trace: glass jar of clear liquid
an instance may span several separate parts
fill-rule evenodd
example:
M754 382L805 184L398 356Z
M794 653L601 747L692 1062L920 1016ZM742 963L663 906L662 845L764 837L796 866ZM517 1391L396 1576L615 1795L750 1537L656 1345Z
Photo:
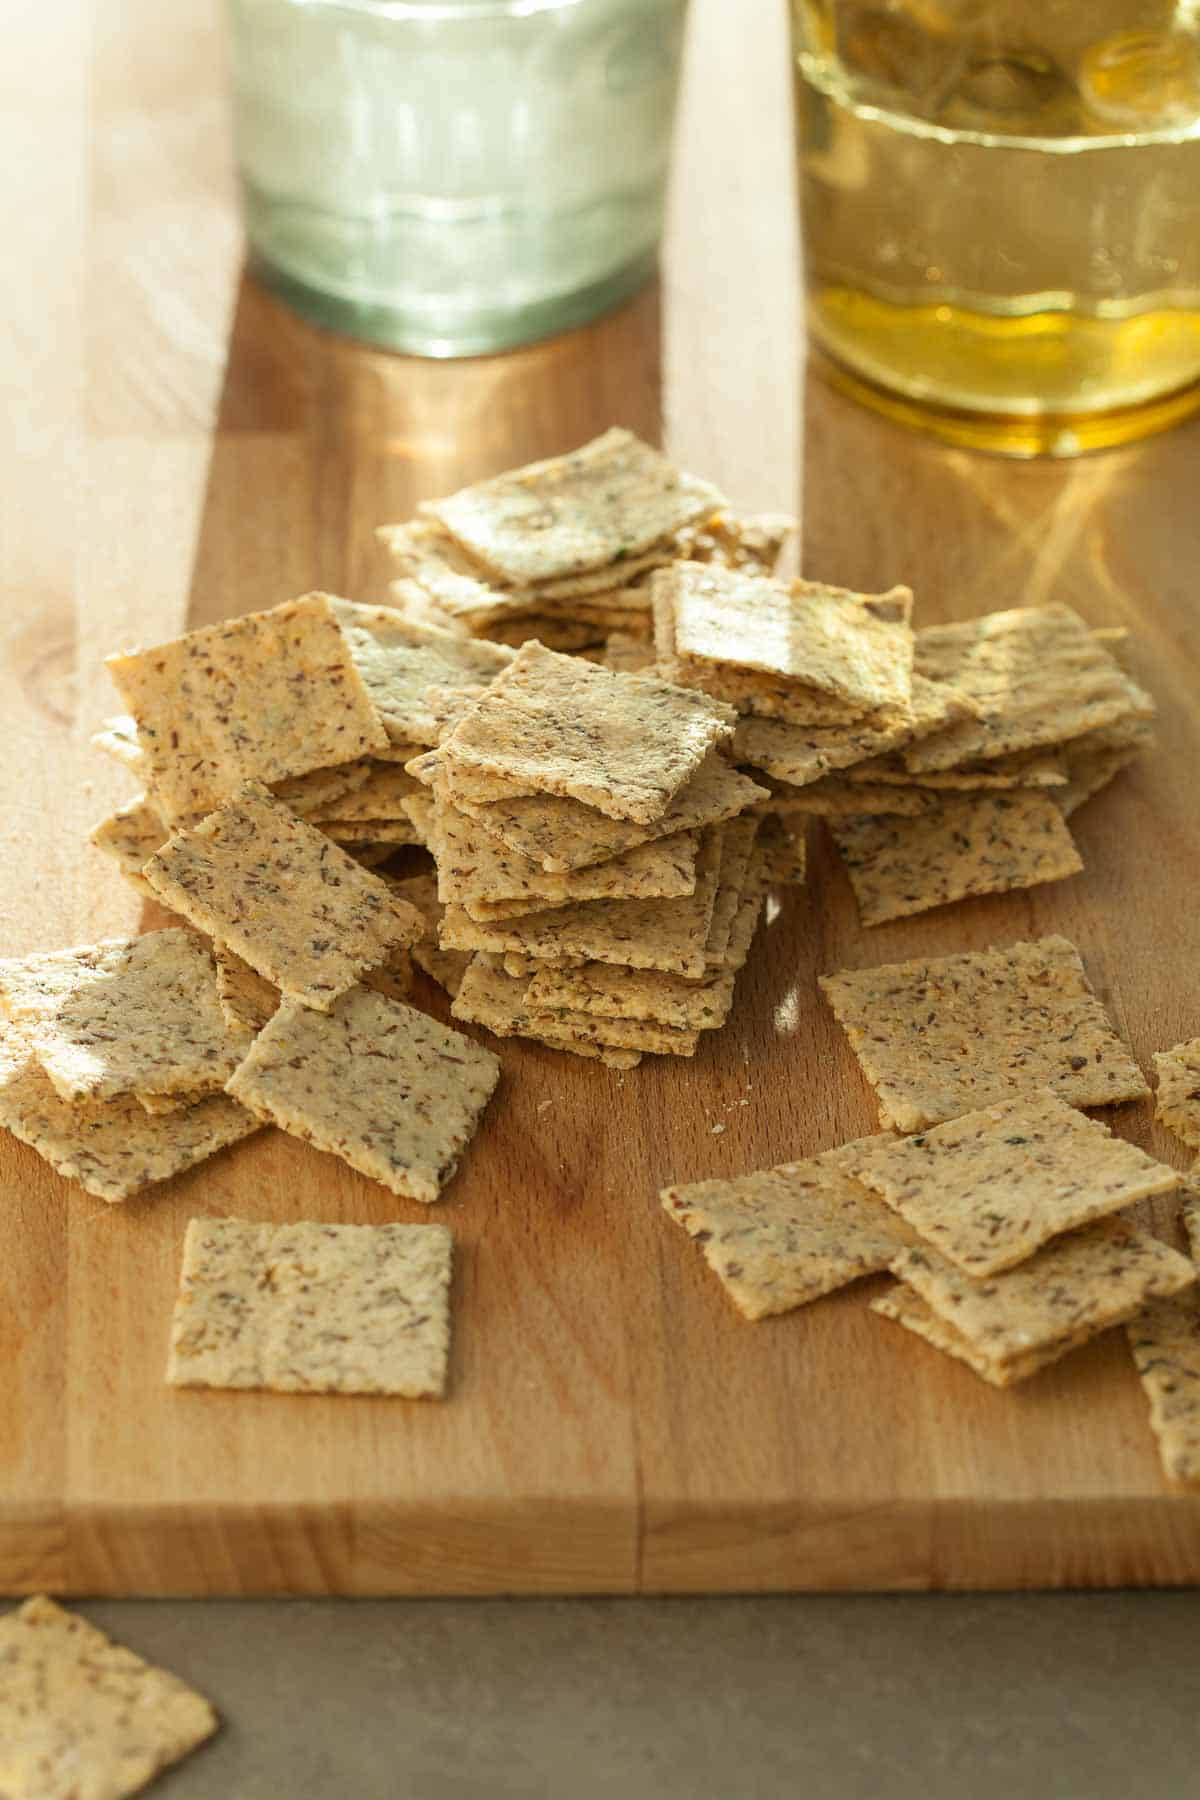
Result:
M264 281L315 321L396 348L439 357L498 350L587 320L633 292L654 269L660 232L686 0L228 0L236 152L253 263Z
M1200 0L793 0L798 142L811 332L835 381L885 412L957 441L1020 455L1069 455L1136 437L1200 408Z

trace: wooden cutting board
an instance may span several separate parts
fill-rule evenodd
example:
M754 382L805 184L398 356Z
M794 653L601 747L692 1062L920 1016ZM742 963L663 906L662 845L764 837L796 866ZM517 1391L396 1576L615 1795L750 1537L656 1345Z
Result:
M924 621L1056 597L1132 632L1131 663L1162 704L1160 751L1077 817L1087 873L1062 885L861 932L842 875L815 833L810 884L770 910L728 1027L689 1064L652 1059L625 1078L531 1047L503 1046L504 1081L460 1175L437 1210L458 1241L452 1386L446 1404L170 1392L161 1374L185 1222L196 1213L368 1222L429 1216L281 1133L265 1133L147 1199L112 1209L65 1184L20 1145L0 1140L0 1590L132 1593L591 1591L1184 1583L1200 1577L1200 1498L1167 1490L1120 1332L1006 1395L868 1314L864 1288L755 1327L740 1320L654 1196L664 1182L735 1173L820 1149L874 1128L870 1096L814 985L819 972L1063 931L1140 1057L1200 1030L1198 611L1200 426L1076 466L1011 466L941 449L868 417L813 383L801 403L784 46L774 21L746 43L720 28L721 0L698 0L665 284L597 327L509 357L438 366L377 355L306 329L238 277L212 21L203 0L187 0L167 44L149 2L111 3L87 52L81 12L75 58L61 54L61 15L23 22L22 83L0 109L7 164L40 172L8 240L29 281L5 285L0 377L13 424L1 450L4 953L52 947L156 922L85 842L87 827L129 793L123 774L88 748L88 733L115 706L102 654L322 586L367 599L385 592L371 529L465 478L573 444L616 421L658 437L746 505L803 507L805 571L864 588L911 581ZM1182 1165L1145 1104L1118 1112L1117 1130ZM51 162L41 152L49 101L68 142Z

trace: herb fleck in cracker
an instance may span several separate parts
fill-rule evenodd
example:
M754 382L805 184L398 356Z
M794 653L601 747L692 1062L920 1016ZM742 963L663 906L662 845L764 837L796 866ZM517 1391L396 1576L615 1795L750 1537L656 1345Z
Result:
M169 820L203 811L229 797L249 778L267 783L348 762L387 745L387 734L352 659L328 596L313 594L271 609L200 630L156 648L108 658L110 672L138 727L150 798Z
M442 1225L258 1224L227 1218L190 1221L173 1324L167 1380L174 1386L427 1397L444 1393L450 1338L449 1296L452 1234Z
M393 742L437 743L440 723L425 699L426 690L435 687L489 683L512 659L512 652L503 646L414 623L390 608L333 601L333 613L349 646L355 665Z
M125 1800L210 1737L219 1723L210 1702L169 1672L152 1666L89 1623L43 1596L29 1599L0 1620L0 1793L24 1800Z
M326 1009L363 974L421 935L422 921L412 909L395 900L384 883L356 864L319 831L295 817L258 784L247 784L237 797L194 827L177 832L146 867L146 879L165 903L238 954L263 978L306 1005Z
M1146 1097L1148 1085L1089 985L1076 948L1060 936L1000 948L825 976L819 983L879 1099L881 1122L903 1131L915 1131L1042 1085L1077 1107L1096 1106Z
M257 1115L339 1157L396 1194L433 1203L454 1172L499 1077L499 1063L491 1052L410 1007L357 987L337 1000L327 1012L317 1012L285 999L229 1082L229 1092Z

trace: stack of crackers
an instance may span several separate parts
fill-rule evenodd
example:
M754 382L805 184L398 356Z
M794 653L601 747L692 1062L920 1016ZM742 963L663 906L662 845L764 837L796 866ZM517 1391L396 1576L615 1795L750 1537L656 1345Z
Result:
M658 678L612 671L531 642L487 689L458 709L438 748L407 765L428 787L422 829L437 864L441 947L471 954L452 1011L501 1035L523 1035L624 1069L646 1052L691 1056L702 1033L724 1024L761 909L766 865L755 851L759 819L747 809L766 794L722 756L736 720L726 705Z
M913 632L908 589L868 596L810 581L787 581L691 562L678 562L650 577L658 672L729 703L742 715L734 743L735 760L772 790L762 809L795 820L824 815L849 876L864 925L874 925L974 895L1027 887L1075 874L1083 865L1065 819L1146 747L1154 704L1117 663L1106 640L1063 604L1025 608Z
M399 576L391 593L398 608L460 632L517 645L535 637L549 648L570 652L605 643L611 632L646 640L650 634L649 574L683 557L770 572L795 521L771 515L747 518L734 514L713 484L679 470L669 459L624 429L613 429L574 452L511 471L423 505L417 519L379 530Z

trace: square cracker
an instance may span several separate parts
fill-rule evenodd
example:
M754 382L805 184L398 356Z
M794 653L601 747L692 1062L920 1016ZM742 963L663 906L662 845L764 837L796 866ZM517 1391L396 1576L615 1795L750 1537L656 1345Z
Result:
M871 711L888 711L908 705L913 658L912 592L904 587L879 595L865 595L811 581L786 582L697 563L677 563L653 576L654 596L666 595L672 608L675 654L682 660L757 672L793 681Z
M713 1180L661 1190L663 1208L702 1246L705 1259L744 1316L753 1320L798 1307L866 1275L886 1268L913 1235L869 1193L824 1156L727 1180Z
M534 463L467 487L444 499L423 503L422 514L436 518L488 572L511 584L538 583L608 565L647 550L661 538L723 505L723 497L711 484L681 472L670 460L623 429L614 428L569 454Z
M351 761L387 744L387 734L353 660L327 595L313 594L271 609L202 629L155 648L108 658L109 671L137 724L145 756L149 796L169 820L205 810L231 796L248 778L268 783Z
M1158 1441L1164 1471L1173 1481L1200 1482L1200 1294L1193 1288L1173 1297L1154 1300L1125 1325L1131 1350L1150 1408L1150 1425ZM1200 1259L1200 1188L1194 1180L1185 1181L1183 1214L1193 1261Z
M619 1069L632 1069L641 1061L641 1051L599 1045L564 1031L535 1031L528 1002L530 973L509 973L499 959L483 952L473 957L462 979L451 1010L456 1018L481 1025L498 1035L531 1037L551 1048L563 1050L581 1057L601 1060L608 1066Z
M977 1374L993 1386L1006 1387L1016 1381L1026 1379L1058 1360L1087 1339L1088 1333L1058 1341L1050 1347L1001 1362L992 1359L952 1324L940 1316L911 1286L901 1283L869 1303L871 1311L897 1323L932 1346L965 1363Z
M159 1116L151 1116L133 1095L83 1106L61 1099L16 1027L10 1027L0 1040L0 1125L43 1157L63 1177L77 1182L88 1192L108 1202L122 1202L149 1186L179 1174L258 1129L258 1121L223 1094Z
M918 1130L1041 1085L1080 1108L1146 1097L1147 1082L1088 984L1077 949L1065 939L1056 936L992 949L824 976L819 983L878 1097L881 1123L906 1132Z
M121 1800L140 1791L161 1771L179 1761L217 1731L218 1718L209 1702L173 1674L149 1664L84 1619L39 1595L0 1619L0 1793L21 1800Z
M519 912L601 898L666 898L694 892L700 832L693 830L655 839L579 871L547 874L538 863L491 836L472 818L446 803L437 804L427 842L437 861L439 896L443 902L482 909L481 917L514 901Z
M750 717L739 719L731 749L734 759L798 786L811 783L833 772L848 769L939 731L952 721L976 717L974 704L948 686L930 681L914 674L909 706L884 720L867 719L838 725L800 725L777 719Z
M231 1026L219 1003L213 958L209 947L189 930L170 928L131 938L112 938L93 945L0 961L0 1007L18 1024L57 1092L66 1100L95 1101L140 1093L148 1095L219 1092L249 1046L245 1029Z
M443 766L453 775L454 791L465 795L478 782L497 777L516 794L550 792L572 797L614 818L645 824L656 821L712 748L732 734L734 715L719 703L651 676L617 674L591 663L559 655L534 642L528 643L442 743Z
M853 888L862 924L868 927L974 896L1011 891L1059 880L1079 872L1084 866L1061 812L1050 797L1031 791L946 794L935 807L916 817L869 815L831 818L830 829Z
M1200 1037L1154 1054L1157 1082L1155 1117L1185 1145L1200 1150Z
M393 951L417 940L423 924L414 910L395 900L384 883L356 863L315 828L299 820L258 784L248 783L235 798L193 828L177 832L147 866L146 877L161 900L243 958L263 978L306 1005L326 1009L369 970L387 961Z
M701 980L707 975L706 949L719 883L722 838L724 826L705 830L696 864L696 887L691 894L663 900L596 900L483 924L471 919L461 907L447 907L442 929L443 947L482 950L501 955L510 952L552 961L568 955L636 968L658 969Z
M1071 607L1055 604L999 612L959 623L925 628L917 635L916 670L928 678L949 683L969 695L981 710L981 718L960 723L906 751L905 762L912 772L952 768L969 761L1064 742L1128 716L1153 713L1153 705Z
M333 602L333 614L348 645L356 667L392 742L437 743L440 724L423 697L429 687L487 684L512 660L512 651L500 645L421 625L390 608L362 605L339 600Z
M90 834L90 842L104 854L116 862L121 873L140 894L152 900L157 898L142 874L146 863L166 841L170 831L154 807L141 795L98 824Z
M1105 1218L1055 1240L1019 1266L985 1280L972 1280L930 1246L911 1246L897 1253L892 1270L916 1291L937 1315L952 1324L1000 1374L1008 1365L1034 1355L1061 1354L1108 1327L1129 1319L1148 1299L1176 1294L1196 1281L1196 1269L1187 1258L1126 1220Z
M546 872L568 872L608 860L646 842L730 819L754 801L767 797L767 790L731 767L718 752L709 755L656 822L648 826L613 820L575 800L545 795L483 805L464 804L462 808L482 829L540 865Z
M253 1223L233 1218L193 1218L187 1227L166 1379L173 1386L438 1398L444 1393L450 1340L451 1233L444 1225L381 1224Z
M286 999L258 1037L229 1082L229 1092L259 1116L337 1156L397 1194L430 1204L453 1174L499 1077L500 1065L492 1053L413 1008L358 987L341 996L327 1012L318 1012Z
M1025 1260L1050 1239L1151 1196L1171 1191L1179 1185L1179 1175L1045 1089L1036 1089L1025 1095L966 1115L907 1139L866 1145L847 1161L848 1171L882 1197L925 1241L966 1275L981 1280Z

